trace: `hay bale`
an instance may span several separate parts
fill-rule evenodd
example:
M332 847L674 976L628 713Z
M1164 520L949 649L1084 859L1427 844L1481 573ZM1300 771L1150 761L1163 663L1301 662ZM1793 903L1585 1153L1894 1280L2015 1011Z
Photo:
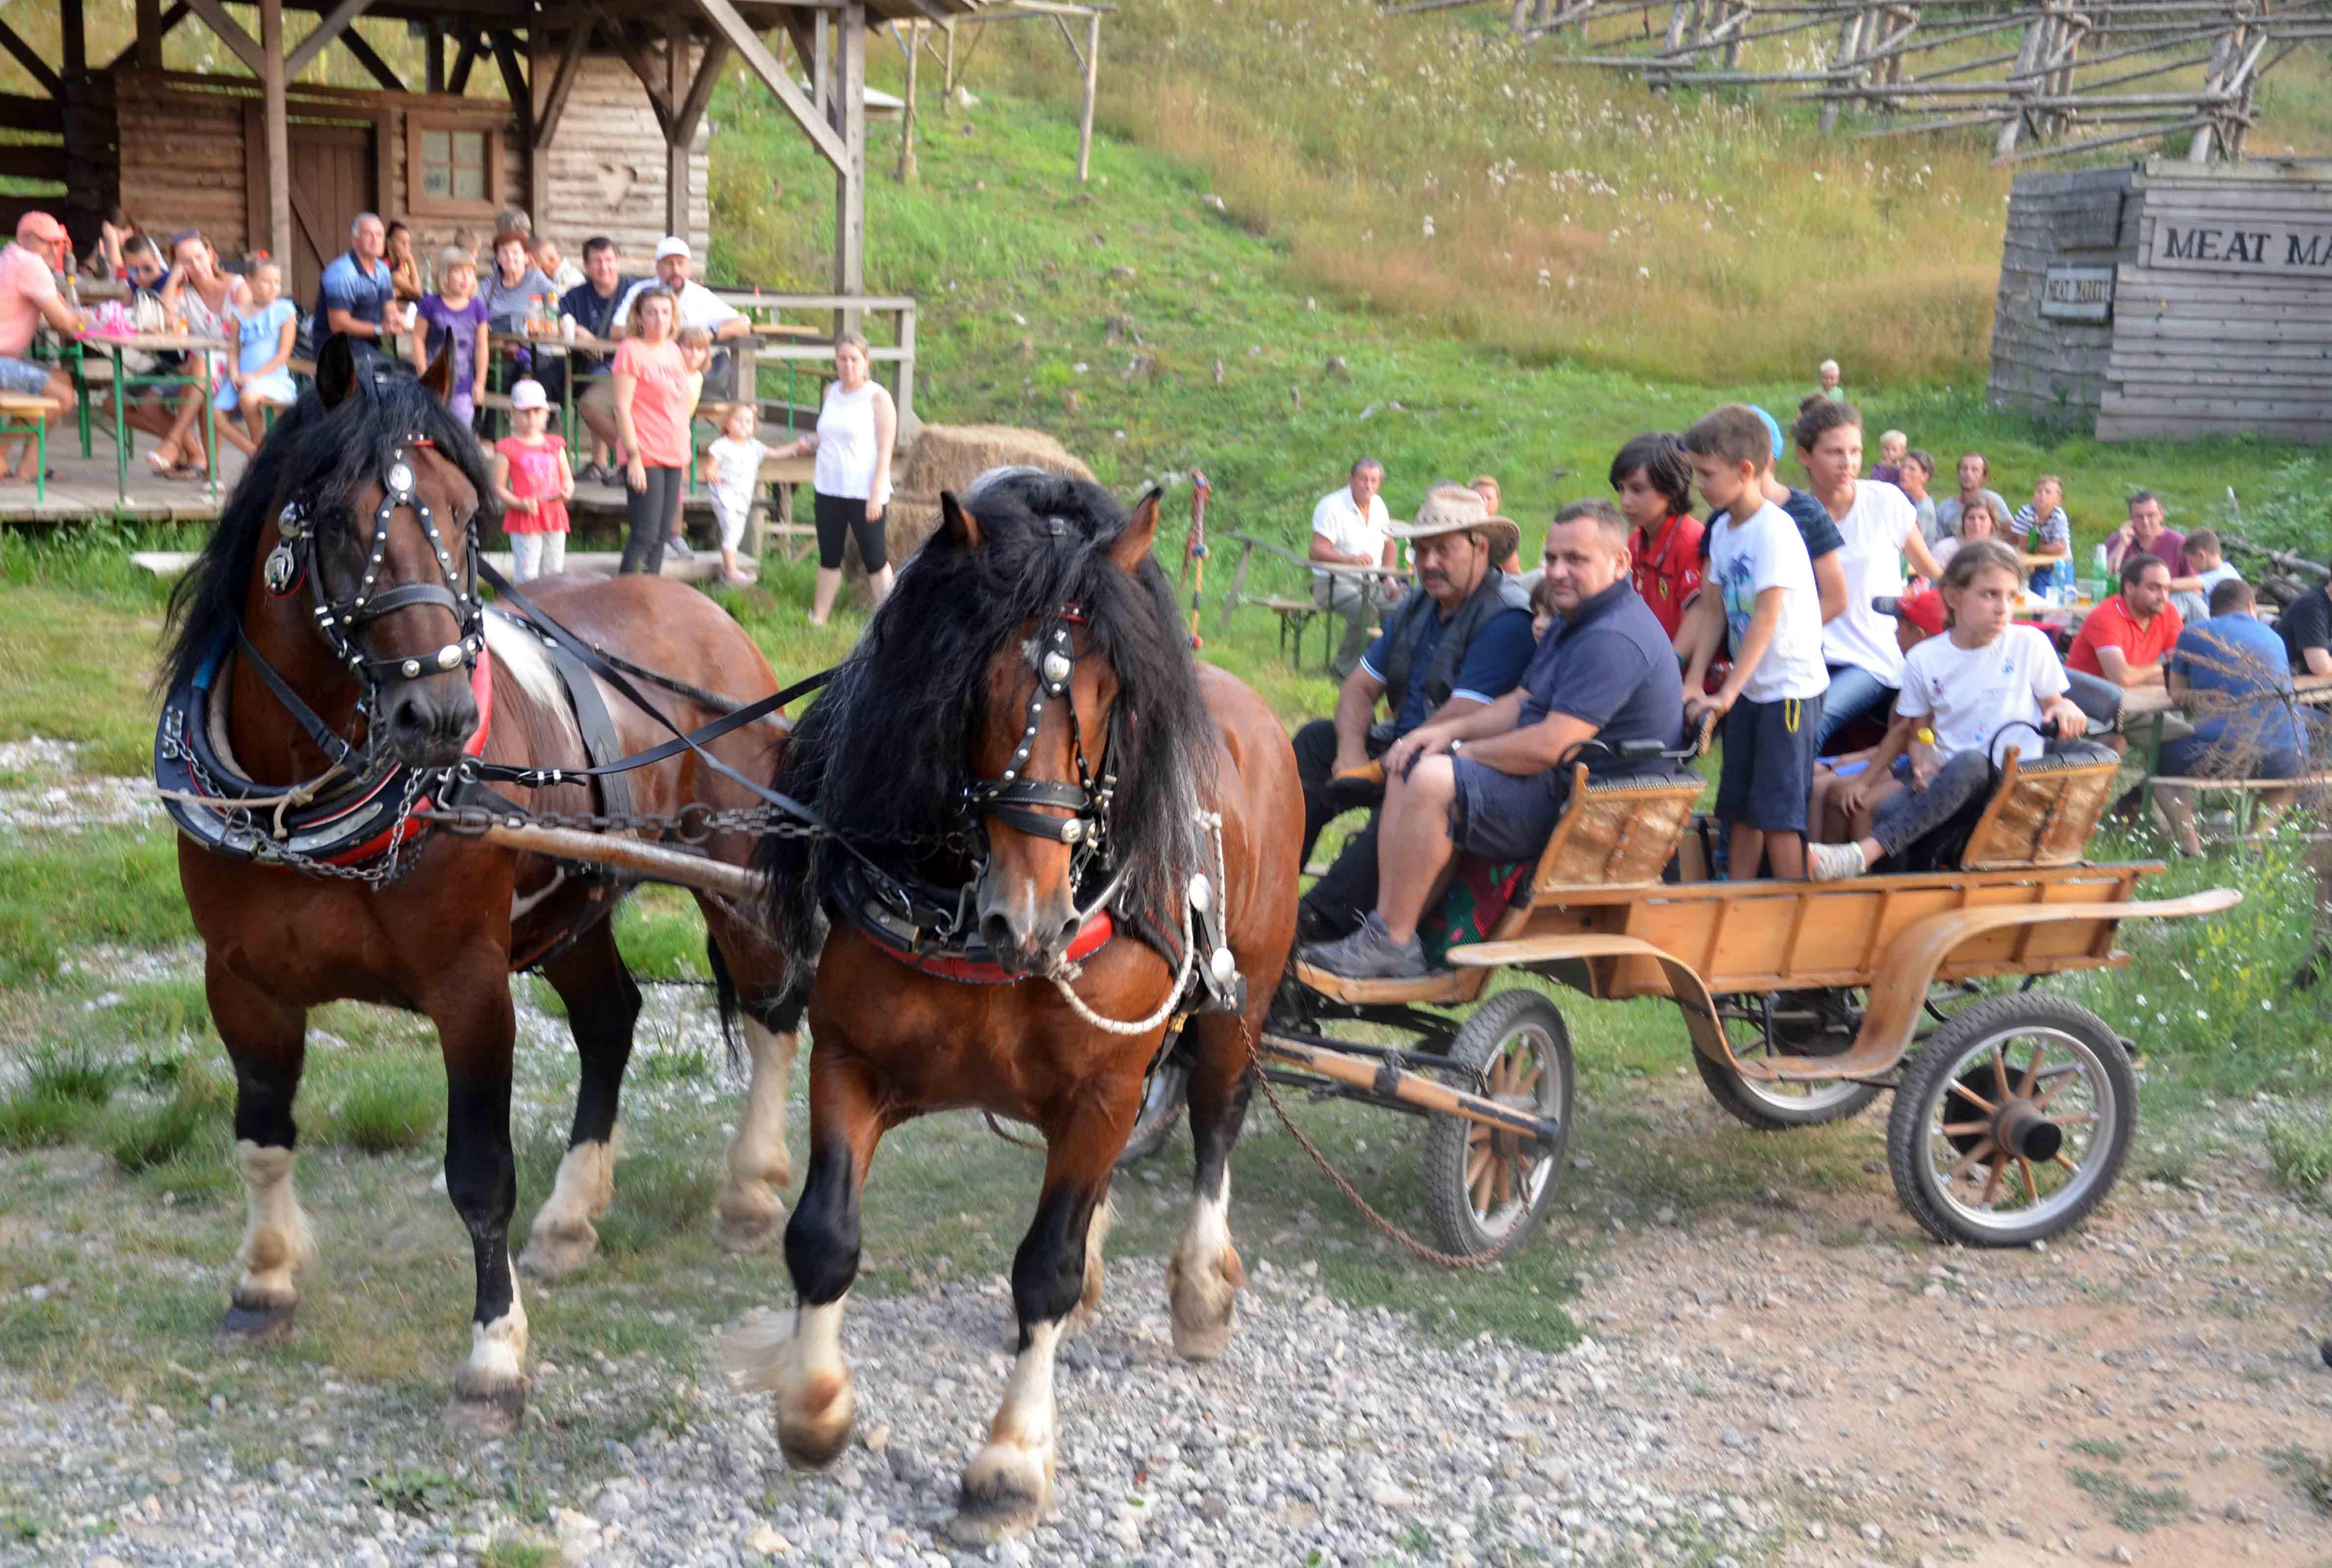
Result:
M961 494L981 473L999 466L1031 466L1090 481L1094 473L1056 438L1041 431L992 425L924 425L901 457L894 478L894 495L885 513L885 542L888 558L894 569L904 562L938 528L941 491ZM865 607L872 601L855 541L846 546L844 570L855 601Z

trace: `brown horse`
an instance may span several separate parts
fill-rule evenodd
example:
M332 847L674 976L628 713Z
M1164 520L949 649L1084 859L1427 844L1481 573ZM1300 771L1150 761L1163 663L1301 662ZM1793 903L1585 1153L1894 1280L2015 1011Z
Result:
M1243 1273L1228 1229L1228 1163L1251 1082L1249 1037L1262 1023L1293 938L1303 806L1290 742L1271 710L1231 675L1195 665L1152 549L1158 514L1154 491L1127 516L1101 487L1023 469L985 474L906 568L835 685L796 728L777 786L826 813L835 844L775 839L764 846L779 923L807 951L819 899L835 911L811 988L810 1166L785 1242L798 1304L789 1334L765 1319L731 1338L731 1369L749 1384L773 1389L783 1452L798 1467L828 1464L846 1441L855 1405L839 1330L859 1257L859 1194L878 1142L892 1126L927 1112L970 1106L1034 1124L1048 1145L1041 1197L1011 1271L1019 1354L987 1443L964 1473L953 1534L973 1543L1032 1527L1048 1505L1056 1460L1055 1347L1099 1302L1110 1179L1177 1007L1196 1007L1191 962L1245 977L1243 1003L1189 1018L1195 1059L1188 1094L1197 1160L1192 1201L1168 1272L1174 1343L1184 1357L1209 1361L1224 1350Z
M446 1190L473 1241L474 1343L456 1378L455 1424L485 1433L510 1429L526 1398L527 1321L505 1243L517 1189L509 1125L514 1027L510 974L538 967L564 1000L581 1062L574 1124L554 1191L536 1217L521 1267L552 1276L588 1261L614 1186L611 1139L640 996L617 951L610 915L627 884L419 825L405 815L416 794L445 798L446 770L465 759L576 770L590 766L580 722L542 641L502 613L481 614L473 588L477 528L493 504L480 448L424 382L357 358L338 336L319 354L318 386L270 435L197 564L175 594L158 770L213 798L240 789L243 809L179 801L181 885L205 947L207 1003L236 1071L235 1162L248 1190L248 1221L223 1334L266 1342L289 1333L298 1299L293 1270L313 1249L292 1181L308 1013L321 1002L348 998L416 1011L436 1025L448 1083ZM788 1001L784 954L715 898L700 894L727 1013L742 1007L753 1081L719 1208L719 1234L734 1248L773 1239L790 1173L782 1124L799 1003ZM719 607L676 582L545 578L528 594L583 638L744 703L775 691L775 678L753 643ZM624 776L632 811L662 817L696 801L716 808L752 804L748 789L686 753ZM712 748L730 767L765 775L782 727L762 723L729 733ZM670 731L603 687L616 743L627 753L664 740ZM509 790L520 806L563 813L600 809L588 781ZM704 705L659 691L664 719L684 728L719 716ZM754 837L734 830L712 836L707 852L742 864Z

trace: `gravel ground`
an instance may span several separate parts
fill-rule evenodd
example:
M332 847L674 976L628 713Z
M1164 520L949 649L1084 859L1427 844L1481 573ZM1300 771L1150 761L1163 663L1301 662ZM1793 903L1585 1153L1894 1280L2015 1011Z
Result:
M81 773L78 766L78 743L37 738L0 743L0 780L13 777L23 781L0 784L0 828L33 828L74 836L89 827L140 822L161 816L162 808L148 779Z
M1653 1485L1647 1466L1677 1468L1676 1426L1642 1402L1643 1389L1682 1390L1653 1358L1591 1340L1557 1357L1518 1351L1483 1335L1457 1346L1427 1345L1390 1313L1341 1309L1296 1272L1257 1262L1230 1353L1217 1367L1187 1368L1171 1354L1160 1264L1142 1259L1113 1270L1101 1321L1063 1353L1061 1469L1054 1515L1031 1537L975 1555L941 1550L934 1535L1008 1367L1008 1299L1001 1281L855 1305L846 1334L859 1380L859 1439L829 1476L794 1478L781 1468L764 1398L671 1380L660 1368L618 1362L540 1369L530 1421L613 1401L680 1402L686 1430L611 1446L612 1479L534 1525L492 1504L421 1520L383 1506L363 1477L424 1465L387 1424L351 1420L337 1383L281 1418L299 1446L256 1477L238 1471L225 1430L238 1416L219 1399L210 1420L174 1420L161 1408L92 1396L41 1403L1 1378L0 1476L63 1528L36 1551L0 1547L2 1562L466 1563L500 1536L555 1543L567 1561L614 1564L762 1562L1227 1563L1401 1560L1725 1563L1782 1530L1774 1506L1710 1489ZM517 1461L509 1439L482 1448L454 1492L497 1493Z

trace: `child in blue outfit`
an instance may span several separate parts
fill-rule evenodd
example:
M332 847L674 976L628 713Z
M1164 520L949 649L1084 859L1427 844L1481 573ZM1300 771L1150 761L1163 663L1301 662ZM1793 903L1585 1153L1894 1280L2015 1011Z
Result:
M288 368L297 333L297 309L282 295L282 274L275 261L262 259L249 272L250 306L230 311L238 341L235 356L213 390L212 406L218 433L249 457L265 435L265 416L268 406L288 408L297 401L297 391ZM240 414L243 429L232 416Z
M2044 594L2072 584L2071 534L2069 517L2061 504L2063 485L2056 475L2043 475L2035 483L2033 501L2014 512L2010 528L2017 549L2028 554L2055 558L2046 564L2032 568L2027 586L2034 592Z
M1764 498L1762 482L1772 467L1772 444L1763 421L1747 406L1731 404L1703 417L1682 440L1698 489L1710 505L1710 571L1692 613L1701 624L1678 632L1677 646L1692 650L1683 681L1687 733L1705 712L1722 719L1722 765L1716 814L1727 827L1728 872L1734 879L1754 878L1765 862L1775 877L1803 875L1805 831L1828 671L1823 657L1820 597L1804 540L1791 517ZM1733 660L1731 672L1716 693L1703 692L1707 667L1728 631Z

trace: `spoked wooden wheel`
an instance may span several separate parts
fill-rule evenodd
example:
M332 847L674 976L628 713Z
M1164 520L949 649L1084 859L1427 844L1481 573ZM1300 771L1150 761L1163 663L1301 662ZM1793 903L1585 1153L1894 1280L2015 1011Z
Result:
M1423 1162L1429 1217L1442 1249L1460 1255L1506 1256L1521 1247L1535 1230L1551 1201L1568 1134L1573 1088L1572 1049L1562 1017L1552 1002L1534 991L1515 990L1497 993L1478 1007L1453 1038L1448 1055L1461 1086L1558 1124L1551 1142L1529 1139L1443 1113L1429 1117Z
M1889 1160L1900 1200L1938 1239L2003 1248L2053 1237L2079 1220L2109 1191L2125 1162L2135 1127L2136 1079L2116 1034L2097 1015L2060 997L2030 994L1990 998L1955 1015L1926 1041L1905 1071L1888 1123Z
M1737 1060L1751 1062L1784 1055L1839 1055L1853 1046L1861 1012L1857 993L1834 990L1725 998L1724 1021L1727 1037ZM1846 1080L1777 1081L1754 1078L1713 1060L1696 1048L1693 1062L1714 1098L1730 1114L1752 1128L1767 1132L1821 1124L1852 1116L1871 1104L1881 1092L1878 1087Z

